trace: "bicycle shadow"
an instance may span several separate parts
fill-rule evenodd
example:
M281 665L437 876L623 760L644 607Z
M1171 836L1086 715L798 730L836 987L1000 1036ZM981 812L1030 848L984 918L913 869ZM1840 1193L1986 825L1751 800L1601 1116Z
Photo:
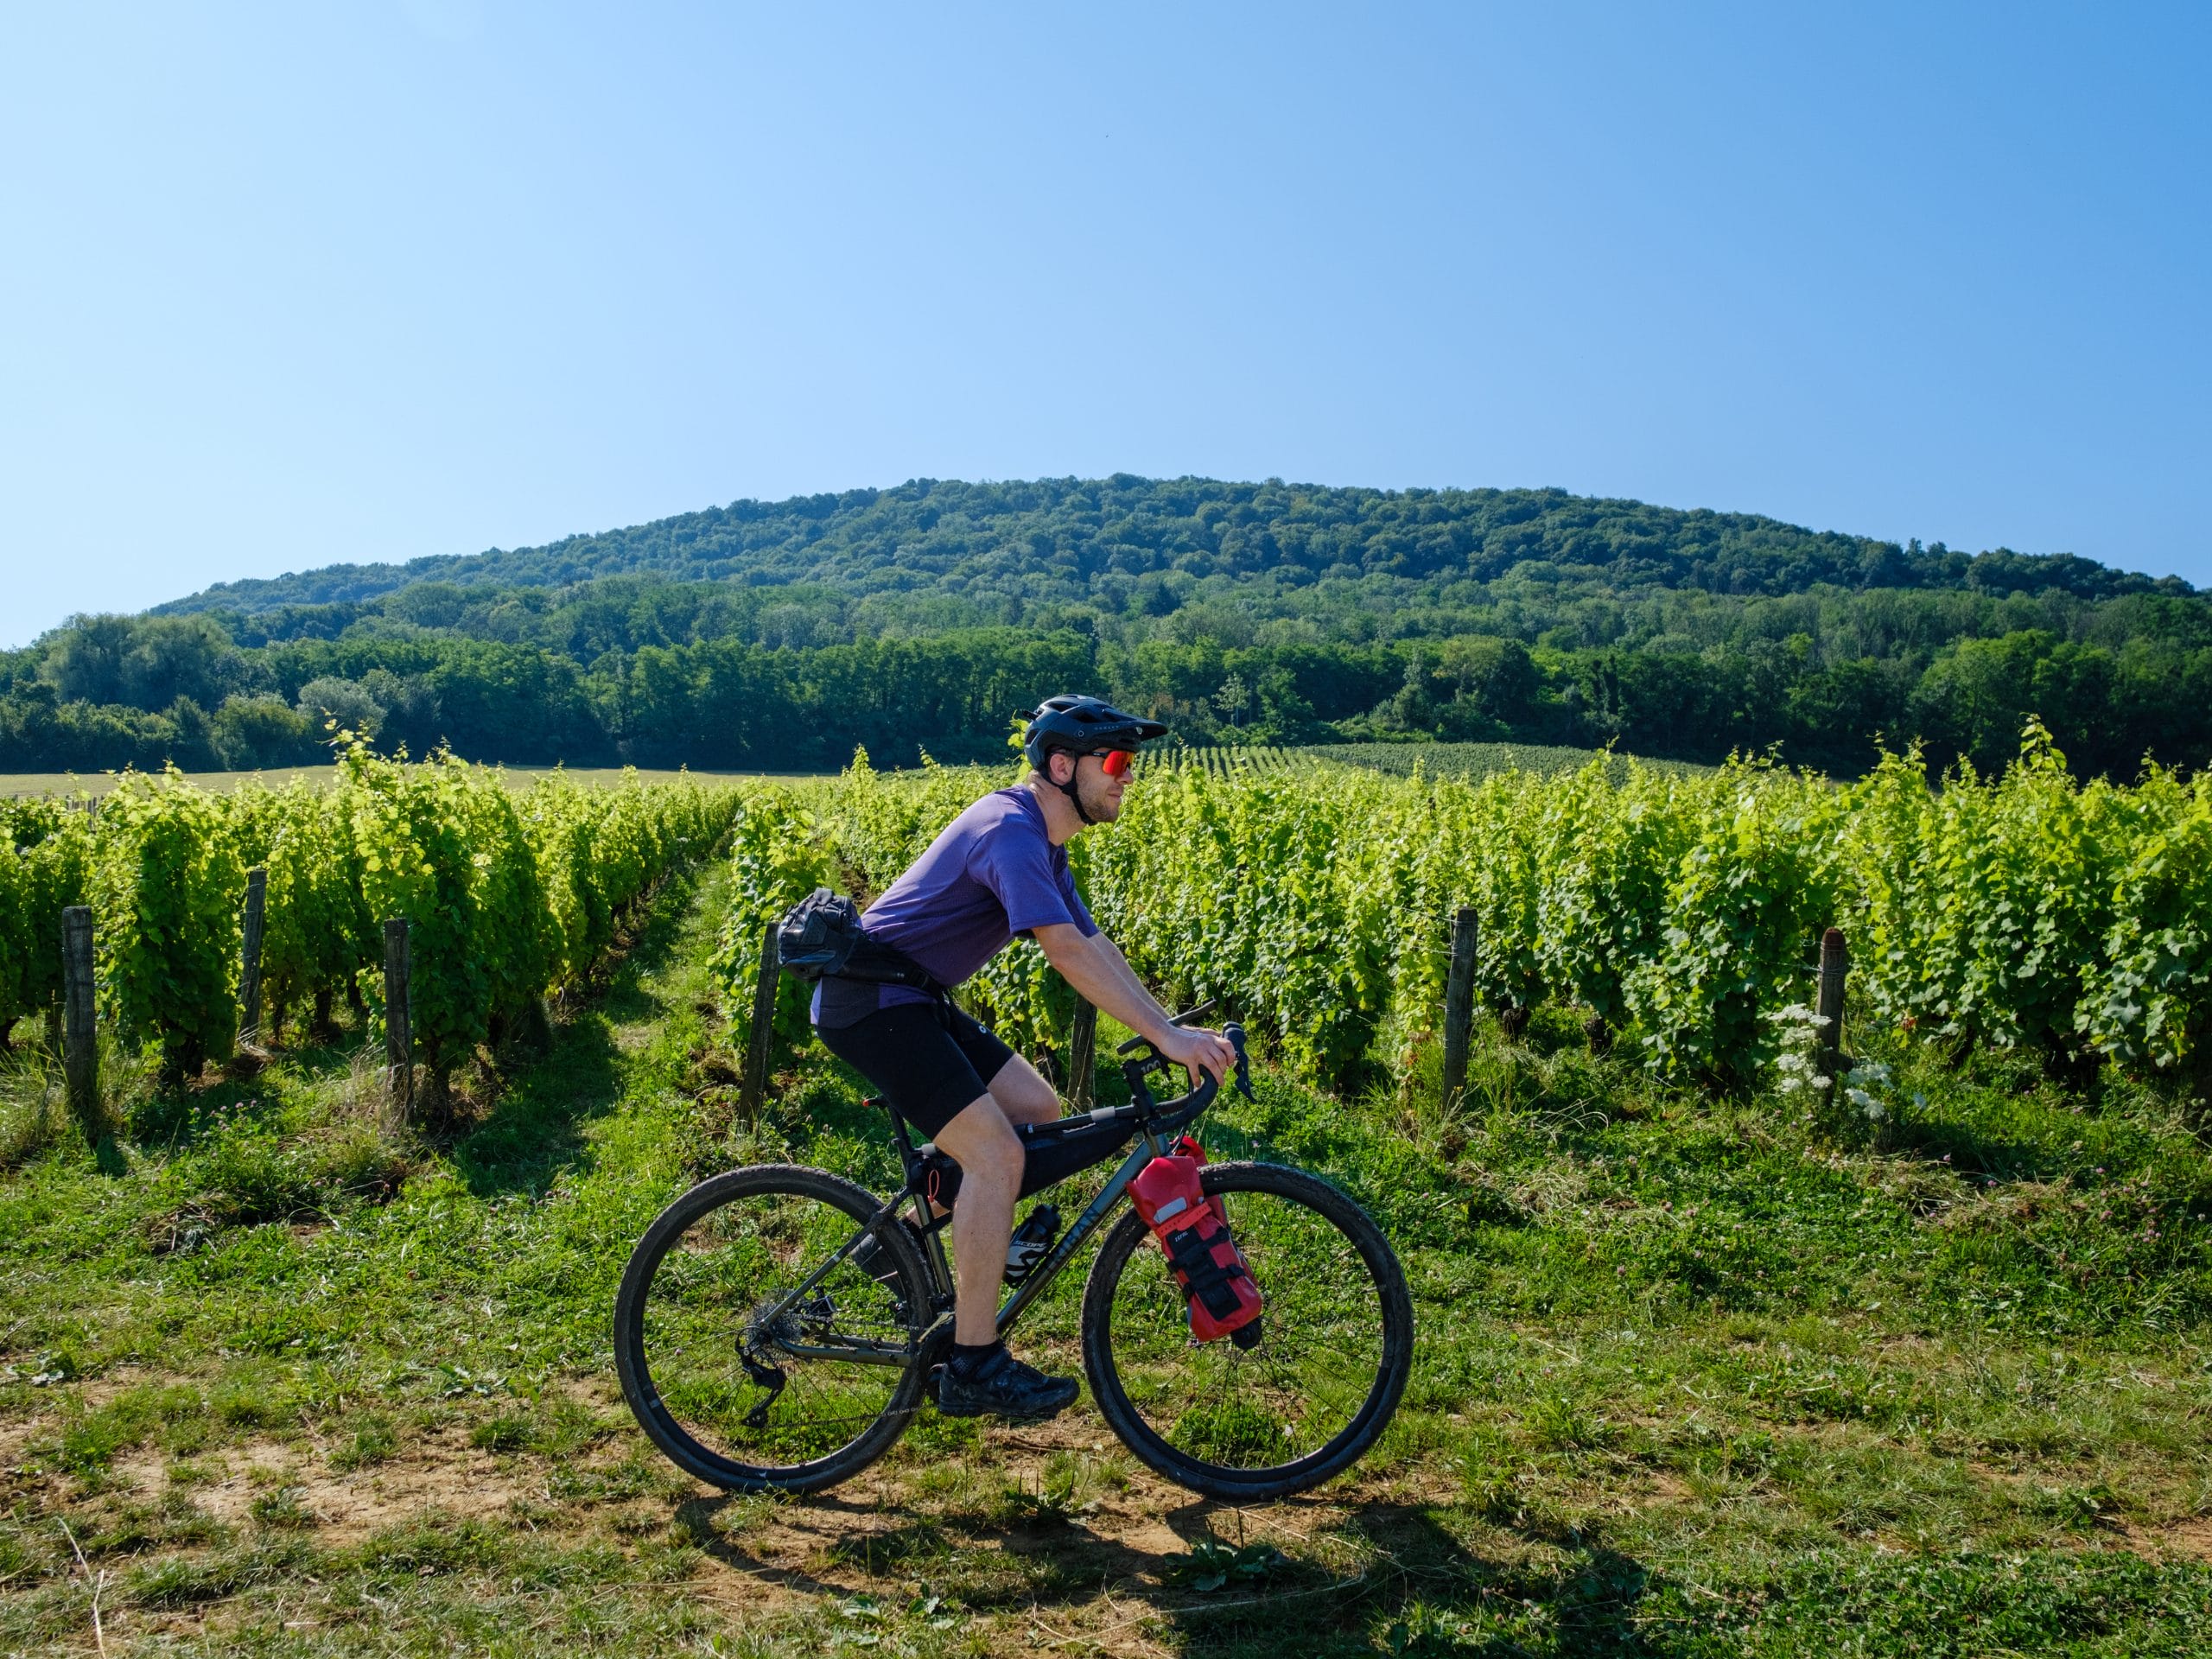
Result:
M1551 1567L1532 1566L1527 1551L1497 1560L1474 1550L1440 1519L1437 1506L1395 1500L1346 1501L1324 1494L1247 1509L1198 1499L1165 1510L1129 1536L1127 1514L1094 1517L1055 1511L1045 1504L996 1522L969 1516L887 1512L884 1503L821 1496L774 1506L768 1523L750 1533L716 1523L738 1498L697 1496L677 1503L671 1522L715 1561L762 1583L828 1602L940 1580L965 1551L1020 1557L1027 1570L992 1587L962 1586L959 1599L974 1611L1071 1611L1104 1598L1139 1611L1121 1618L1164 1625L1198 1649L1268 1643L1287 1654L1370 1653L1378 1636L1390 1652L1524 1655L1537 1628L1546 1651L1656 1657L1672 1649L1637 1614L1649 1580L1643 1563L1589 1536L1526 1534L1526 1542L1550 1544ZM1213 1545L1217 1555L1248 1544L1289 1545L1286 1559L1212 1583L1202 1549Z
M671 1529L721 1564L767 1584L820 1597L840 1599L855 1594L854 1584L825 1575L837 1572L873 1580L927 1578L957 1552L996 1549L1011 1557L1048 1559L1050 1579L1065 1586L1064 1592L1039 1591L1033 1583L1006 1599L1008 1605L1059 1604L1087 1598L1102 1581L1133 1584L1159 1569L1165 1556L1109 1535L1080 1517L1058 1514L1046 1503L1014 1504L1015 1516L998 1522L957 1514L887 1516L883 1504L822 1495L777 1504L769 1513L779 1549L717 1522L741 1498L727 1495L695 1496L675 1503ZM787 1557L795 1549L821 1568L793 1564ZM963 1599L980 1608L992 1602L963 1592Z

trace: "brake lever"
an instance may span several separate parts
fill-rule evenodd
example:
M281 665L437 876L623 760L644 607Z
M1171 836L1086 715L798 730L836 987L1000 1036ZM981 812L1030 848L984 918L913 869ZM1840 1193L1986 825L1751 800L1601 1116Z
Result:
M1224 1035L1230 1043L1236 1052L1235 1082L1236 1089L1249 1100L1255 1099L1250 1077L1244 1029L1240 1024L1230 1022L1224 1027Z

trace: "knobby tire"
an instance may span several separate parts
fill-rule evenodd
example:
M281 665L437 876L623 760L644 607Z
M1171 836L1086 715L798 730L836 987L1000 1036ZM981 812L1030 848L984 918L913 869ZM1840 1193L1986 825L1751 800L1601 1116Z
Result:
M868 1467L895 1443L921 1402L928 1367L911 1363L898 1370L899 1382L888 1402L847 1441L822 1455L791 1463L748 1460L704 1443L671 1411L652 1375L647 1325L654 1285L670 1252L692 1229L728 1205L784 1198L810 1201L844 1213L857 1228L880 1209L880 1201L861 1186L823 1171L791 1164L745 1167L711 1178L676 1199L650 1226L630 1257L616 1300L613 1333L617 1370L626 1400L648 1438L678 1466L702 1481L728 1491L811 1492L836 1484ZM929 1276L901 1227L894 1224L880 1230L877 1240L898 1264L911 1342L918 1344L927 1320ZM727 1332L733 1355L744 1331L741 1318ZM808 1270L827 1257L826 1250L804 1259Z
M1403 1270L1382 1231L1357 1205L1326 1180L1299 1170L1269 1164L1236 1162L1208 1165L1200 1172L1205 1192L1228 1198L1231 1234L1236 1234L1237 1195L1261 1194L1313 1215L1340 1236L1363 1266L1380 1328L1372 1383L1342 1426L1324 1443L1276 1464L1237 1465L1208 1459L1176 1443L1143 1414L1122 1375L1135 1363L1116 1363L1114 1326L1117 1294L1127 1274L1156 1274L1166 1287L1166 1266L1144 1224L1132 1208L1109 1231L1086 1281L1082 1313L1083 1358L1094 1402L1116 1436L1149 1468L1175 1483L1228 1503L1262 1501L1308 1490L1343 1472L1368 1451L1388 1427L1405 1389L1412 1363L1414 1319ZM1210 1355L1192 1354L1191 1363L1263 1364L1268 1337L1250 1356L1234 1353L1228 1340L1205 1345ZM1294 1319L1294 1286L1280 1282L1262 1320ZM1279 1325L1270 1335L1295 1349L1301 1333ZM1269 1274L1255 1255L1252 1268L1264 1296ZM1171 1287L1150 1292L1153 1300L1175 1294Z

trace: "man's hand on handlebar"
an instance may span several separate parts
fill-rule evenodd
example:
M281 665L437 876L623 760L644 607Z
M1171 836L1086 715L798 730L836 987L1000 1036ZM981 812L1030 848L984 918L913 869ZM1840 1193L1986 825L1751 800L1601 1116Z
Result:
M1230 1042L1219 1032L1197 1027L1172 1027L1166 1036L1154 1042L1154 1048L1164 1058L1191 1069L1194 1075L1201 1070L1213 1077L1217 1084L1226 1084L1236 1064L1236 1053Z

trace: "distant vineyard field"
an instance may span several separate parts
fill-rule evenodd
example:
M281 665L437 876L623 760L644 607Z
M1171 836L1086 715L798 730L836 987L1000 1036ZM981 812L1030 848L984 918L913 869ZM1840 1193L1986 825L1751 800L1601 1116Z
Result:
M1395 777L1423 776L1478 780L1495 773L1518 772L1541 778L1578 772L1602 756L1606 760L1608 779L1617 785L1627 780L1631 763L1656 774L1699 775L1715 769L1697 763L1645 760L1612 752L1565 747L1497 743L1423 742L1320 745L1298 747L1201 747L1165 751L1147 758L1147 766L1166 769L1190 766L1217 776L1276 772L1290 766L1306 767L1323 762L1355 766Z
M1631 762L1650 773L1690 776L1708 773L1715 768L1696 763L1633 757L1612 752L1573 747L1503 743L1435 743L1315 746L1295 753L1363 767L1395 776L1409 776L1417 768L1429 777L1455 777L1475 781L1494 773L1516 771L1543 778L1579 772L1601 754L1606 757L1609 779L1618 785L1627 780Z
M1239 773L1269 773L1281 771L1312 751L1264 746L1243 747L1188 747L1148 753L1141 757L1137 766L1141 774L1160 775L1185 766L1226 778Z
M1322 761L1359 766L1394 776L1408 776L1418 767L1426 776L1475 779L1513 770L1546 777L1578 770L1602 752L1581 748L1502 743L1436 743L1184 747L1147 757L1145 766L1195 766L1224 775L1238 771L1271 771ZM702 772L680 770L505 765L494 769L512 785L523 786L557 771L574 782L589 785L616 783L631 775L645 783L676 782L685 779L728 783L747 779L792 779L825 775L814 773ZM98 798L111 791L124 773L0 773L0 798L80 795ZM320 785L334 776L330 766L317 766L245 772L203 772L181 774L200 788L224 793L252 781L276 789L301 779ZM1637 759L1648 770L1689 774L1713 770L1695 763ZM1616 783L1624 779L1630 756L1613 754L1609 773Z
M729 782L741 778L794 776L798 774L600 767L563 768L525 765L505 765L492 769L514 786L526 787L538 779L559 773L573 782L594 785L618 784L631 777L646 784L678 782L687 779L707 782ZM125 774L112 772L80 774L62 772L0 773L0 798L47 796L79 796L97 798L110 793ZM323 765L255 771L194 772L179 774L197 787L225 794L251 782L275 789L303 780L320 786L335 777L333 766Z

